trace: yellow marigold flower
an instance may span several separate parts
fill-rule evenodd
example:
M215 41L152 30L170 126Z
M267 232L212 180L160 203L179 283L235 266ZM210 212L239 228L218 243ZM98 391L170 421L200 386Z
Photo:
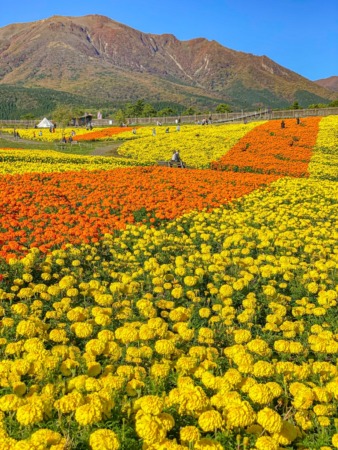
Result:
M256 414L249 403L250 402L244 401L239 402L241 403L235 404L231 404L227 407L225 411L226 417L226 424L228 428L235 428L240 427L242 428L250 425L254 423L256 419Z
M116 433L111 430L107 429L99 429L92 433L89 438L89 443L92 450L117 450L121 447Z
M60 280L58 284L61 289L68 289L72 287L73 287L76 282L76 279L71 275L66 275Z
M332 438L332 445L336 448L338 448L338 433L337 433L333 435Z
M85 348L86 352L87 352L96 356L99 355L100 355L104 352L106 345L102 340L96 339L90 339L86 344Z
M180 439L183 444L185 444L194 443L200 439L200 433L197 427L193 426L186 426L180 429Z
M246 346L247 346L248 350L261 356L268 356L272 353L267 342L262 339L257 338L252 340L248 342Z
M144 440L147 443L152 444L160 442L166 437L167 430L165 428L160 419L155 416L143 414L138 418L136 419L135 426L136 432L140 438Z
M308 411L297 411L294 416L294 418L297 424L305 431L309 430L313 428L313 421L312 421Z
M186 308L181 306L177 308L176 308L169 313L169 319L175 322L183 322L188 321L191 315L191 313L188 308Z
M27 299L31 298L34 294L34 292L32 288L27 287L25 288L21 288L19 292L17 293L17 297L23 299Z
M170 431L175 425L175 421L172 415L167 413L163 413L162 411L157 417L161 422L166 431Z
M201 387L197 386L186 386L179 389L179 403L180 405L179 410L180 414L186 413L190 414L196 412L203 411L208 408L209 400L207 396Z
M326 427L330 426L330 418L325 416L318 416L317 418L318 422L322 427Z
M273 399L274 397L271 391L267 385L261 384L258 383L249 388L248 394L251 400L256 403L260 404L265 405L269 404Z
M8 411L15 411L21 406L25 404L25 400L14 394L4 394L0 399L0 410L5 412Z
M259 424L270 433L280 433L283 424L282 419L277 412L267 407L258 412L257 419L258 424Z
M282 395L283 392L283 388L276 382L267 382L266 385L271 391L273 395L274 398L276 398Z
M101 408L96 405L90 404L91 403L83 405L82 405L76 408L75 413L75 420L80 424L78 425L85 426L90 425L98 422L101 421L102 417L102 408Z
M82 338L86 338L90 337L93 331L93 327L91 324L84 322L85 323L79 322L74 324L73 324L71 328L74 332L77 337Z
M155 344L155 348L156 352L160 354L165 356L169 356L176 352L176 348L173 342L165 339L161 339L163 340L158 340Z
M199 310L199 316L202 318L206 318L210 317L211 313L210 309L208 308L202 308L200 309Z
M16 418L18 422L22 425L27 426L35 424L40 422L43 421L43 410L39 404L31 403L19 407L16 412Z
M18 303L11 306L11 310L14 314L22 316L26 316L28 314L29 310L29 309L27 305L23 303Z
M140 398L136 400L134 406L136 410L140 408L145 414L159 415L162 411L164 406L164 400L161 398L157 396L153 395L148 395Z
M49 335L49 339L52 341L59 343L67 343L69 340L67 336L67 332L64 330L56 329L54 329L50 331Z
M41 445L48 446L53 446L57 444L59 444L62 439L62 437L60 433L47 429L40 429L31 434L30 439L31 443L37 446Z
M62 397L54 402L54 407L59 411L64 414L66 414L76 410L79 406L82 406L85 402L83 395L79 392L78 391L74 391Z
M262 436L258 438L255 444L255 448L259 450L279 450L279 446L277 442L271 437L267 436Z
M216 429L221 429L223 425L223 419L221 414L217 411L213 410L203 412L198 419L198 423L201 429L205 432L215 432Z
M266 295L268 297L274 297L276 294L276 290L273 286L269 285L263 287L263 291L264 295Z
M235 330L234 333L234 341L235 339L236 344L242 344L248 342L251 338L251 332L248 330L242 329L244 330Z
M332 398L332 393L327 390L326 388L322 388L322 387L317 386L312 389L314 393L316 398L314 398L318 401L322 402L327 403L331 402Z
M187 286L191 287L196 285L198 281L198 277L192 276L187 276L185 277L184 278L184 284Z
M271 363L264 361L258 361L258 362L254 364L253 370L253 374L257 377L270 377L274 375L275 371L274 367Z
M221 297L222 298L226 298L231 297L233 293L233 289L230 285L226 284L223 284L219 289L219 293Z
M105 330L100 331L97 335L97 337L100 341L105 342L113 341L114 339L114 335L113 331L105 329Z
M34 337L38 334L39 330L37 326L33 321L29 320L23 320L18 323L16 330L17 335L26 337L30 338Z
M150 373L153 378L157 378L162 379L160 378L165 378L169 375L170 371L170 365L168 364L164 364L156 363L152 365L150 369Z
M308 291L313 294L316 294L318 292L319 288L318 284L314 282L312 282L307 285L307 287Z
M178 287L174 287L176 288L172 289L171 293L172 297L176 299L180 299L183 295L183 291L184 292L182 287L180 286Z

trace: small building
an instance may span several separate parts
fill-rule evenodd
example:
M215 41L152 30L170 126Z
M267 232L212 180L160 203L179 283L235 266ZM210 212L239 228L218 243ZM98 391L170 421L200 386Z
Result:
M86 114L82 116L77 118L73 118L71 121L71 125L74 126L90 126L92 121L93 115L91 114Z

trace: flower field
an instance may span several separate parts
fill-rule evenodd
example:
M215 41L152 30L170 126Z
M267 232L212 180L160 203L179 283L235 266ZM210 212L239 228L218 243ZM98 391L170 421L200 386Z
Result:
M326 450L338 448L338 327L337 316L338 288L338 134L338 117L302 119L302 126L286 120L286 129L280 129L280 122L257 123L243 130L243 125L216 126L150 136L150 128L138 129L136 138L123 144L118 150L132 159L119 159L134 167L121 167L113 157L111 167L106 158L83 157L8 149L0 151L0 247L0 320L0 449L187 450ZM208 161L216 169L172 169L145 165L160 159L175 141L184 159L195 167L206 167Z

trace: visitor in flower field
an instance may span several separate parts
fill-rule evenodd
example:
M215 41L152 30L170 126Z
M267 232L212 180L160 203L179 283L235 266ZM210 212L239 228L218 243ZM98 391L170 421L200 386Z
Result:
M170 165L171 167L173 162L174 163L180 164L180 167L184 168L185 166L183 162L180 157L179 152L178 150L175 150L173 154L171 159L171 163Z
M285 128L285 123L283 119L281 122L281 128Z
M155 136L156 136L156 130L154 127L152 130L152 135Z

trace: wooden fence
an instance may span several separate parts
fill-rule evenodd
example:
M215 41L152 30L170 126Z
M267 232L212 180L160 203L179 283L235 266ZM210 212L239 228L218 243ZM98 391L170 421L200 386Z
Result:
M319 116L338 115L338 108L320 108L318 109L279 110L266 109L248 112L243 111L239 112L216 114L212 114L211 119L211 123L226 123L248 121L280 119L315 116ZM163 125L175 125L177 120L182 124L202 123L203 120L209 120L210 114L184 116L156 117L140 118L127 118L127 125L131 126L142 125L155 125L159 123ZM32 128L39 122L32 120L0 120L0 128ZM113 120L114 119L92 119L92 127L120 126Z

